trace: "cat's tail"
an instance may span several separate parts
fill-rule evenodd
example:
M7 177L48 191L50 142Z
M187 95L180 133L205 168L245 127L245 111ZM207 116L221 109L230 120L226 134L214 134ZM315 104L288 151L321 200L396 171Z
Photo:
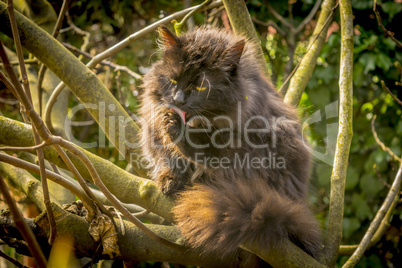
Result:
M312 256L317 256L321 243L321 235L319 224L303 201L298 202L285 197L269 187L265 181L256 179L248 181L235 182L219 181L208 184L197 184L181 193L178 199L178 204L173 210L178 226L190 246L203 249L207 252L216 252L222 254L231 254L244 242L251 242L257 245L273 247L285 239L289 239L295 243Z

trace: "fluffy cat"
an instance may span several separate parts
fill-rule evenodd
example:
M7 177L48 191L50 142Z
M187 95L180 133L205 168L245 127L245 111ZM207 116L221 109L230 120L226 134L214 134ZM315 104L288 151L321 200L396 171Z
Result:
M253 45L242 37L220 29L202 27L177 37L164 26L158 29L161 37L162 59L154 64L144 78L140 112L142 120L142 134L143 154L153 165L150 175L165 194L177 194L177 205L173 211L177 224L190 246L223 254L234 253L239 245L247 241L263 246L274 246L285 239L290 239L311 255L316 256L321 246L320 227L305 202L309 175L310 155L303 141L299 123L294 110L285 104L260 70L255 58Z

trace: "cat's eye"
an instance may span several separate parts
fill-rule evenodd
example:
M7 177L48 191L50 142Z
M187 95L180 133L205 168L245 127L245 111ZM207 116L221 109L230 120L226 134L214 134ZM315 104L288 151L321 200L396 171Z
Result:
M197 87L195 88L199 91L203 91L207 88L205 87Z
M173 79L169 79L169 81L173 84L177 84L177 81Z

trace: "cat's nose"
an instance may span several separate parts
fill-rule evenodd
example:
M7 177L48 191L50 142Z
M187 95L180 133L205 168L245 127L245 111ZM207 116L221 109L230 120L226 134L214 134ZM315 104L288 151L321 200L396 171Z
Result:
M185 95L183 91L181 90L180 90L175 93L174 94L173 99L176 105L177 104L182 104L186 101L184 101Z

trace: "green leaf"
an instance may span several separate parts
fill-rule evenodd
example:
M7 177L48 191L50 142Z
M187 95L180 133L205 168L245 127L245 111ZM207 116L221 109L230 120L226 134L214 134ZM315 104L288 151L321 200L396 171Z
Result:
M311 94L309 94L309 97L312 103L318 106L323 106L328 103L330 102L330 92L327 87L317 87L317 90L313 90L315 91Z
M372 217L373 214L370 207L368 206L367 202L361 195L354 193L352 199L352 204L351 204L355 212L355 215L358 219L363 220Z
M351 3L352 3L352 7L355 9L367 9L372 7L372 3L371 5L370 1L360 0L352 0Z
M390 58L386 55L382 53L378 53L380 54L377 54L377 66L384 70L384 71L388 71L391 66L392 66L392 62Z
M402 11L402 4L394 2L386 2L388 3L384 3L381 5L382 9L384 12L389 14L391 20L393 17L393 16Z
M355 86L360 87L362 86L364 81L365 81L366 77L363 73L364 71L364 65L360 62L356 62L358 63L354 64L353 71L353 79Z
M360 62L365 66L364 70L364 74L366 74L367 75L369 71L375 70L375 65L377 57L377 55L372 53L365 53L359 58L359 62Z
M396 128L396 133L400 135L402 135L402 120L399 120L399 121Z
M369 173L363 175L360 181L360 187L364 193L368 196L370 196L375 197L378 192L382 191L385 186L384 185L384 184L379 181L379 178L377 178L373 177L373 175Z
M359 174L356 170L356 169L351 166L349 166L347 170L346 180L345 189L348 190L355 188L359 180Z
M346 218L346 216L343 220L343 237L346 239L348 239L353 233L359 229L361 225L360 222L357 218Z
M318 164L316 168L317 177L318 179L318 183L322 186L328 186L330 183L330 179L332 171L332 167L328 165L322 164Z

